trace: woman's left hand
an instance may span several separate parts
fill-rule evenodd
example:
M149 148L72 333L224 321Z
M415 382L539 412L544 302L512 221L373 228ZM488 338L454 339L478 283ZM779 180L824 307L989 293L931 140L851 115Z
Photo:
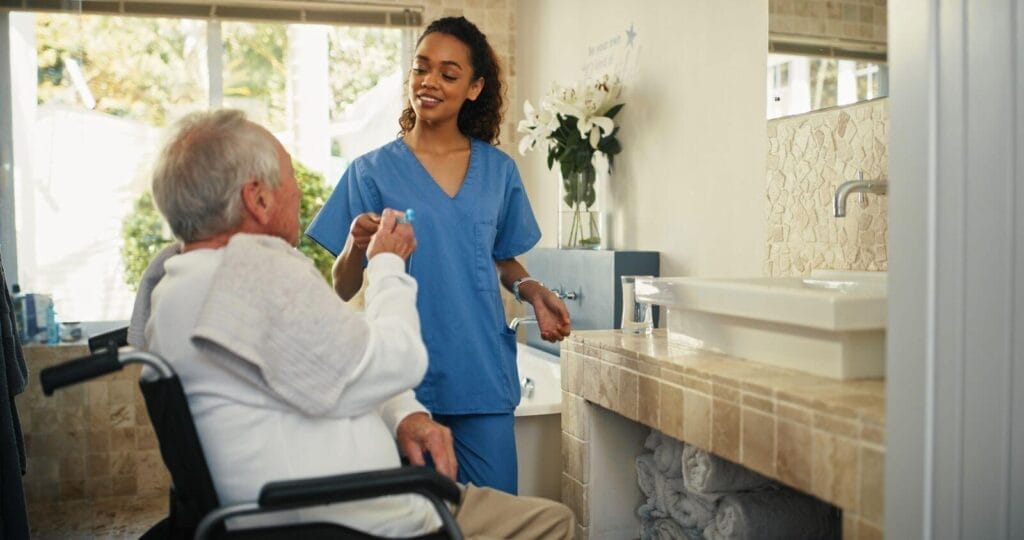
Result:
M563 301L552 292L545 289L541 294L537 294L532 304L542 339L551 342L558 342L571 334L571 321L569 313Z

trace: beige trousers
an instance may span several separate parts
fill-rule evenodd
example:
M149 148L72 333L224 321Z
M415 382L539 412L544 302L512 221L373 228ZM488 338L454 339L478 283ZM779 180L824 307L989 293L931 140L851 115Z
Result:
M504 540L517 539L540 540L565 540L575 538L576 520L570 509L561 503L547 499L534 497L514 496L495 489L464 485L462 489L462 501L455 511L455 519L465 537L474 540Z

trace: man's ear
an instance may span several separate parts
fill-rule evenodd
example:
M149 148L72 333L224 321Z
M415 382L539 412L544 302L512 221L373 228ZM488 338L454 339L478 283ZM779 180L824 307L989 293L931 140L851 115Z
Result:
M475 101L479 96L483 89L485 84L485 80L482 76L473 81L470 85L468 91L467 99L471 101Z
M266 225L270 220L270 208L272 204L272 195L265 185L258 181L252 180L243 185L242 190L242 198L246 213L250 216L252 220L262 225Z

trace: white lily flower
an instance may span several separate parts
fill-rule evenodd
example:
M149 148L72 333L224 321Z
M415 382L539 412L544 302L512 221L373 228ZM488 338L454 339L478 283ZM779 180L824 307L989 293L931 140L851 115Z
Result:
M614 128L614 120L603 116L588 116L584 117L580 117L578 121L577 126L582 137L593 137L592 131L596 127L606 134L610 134ZM596 149L596 143L592 142L592 144ZM599 132L598 138L601 136Z
M518 146L518 150L520 155L524 155L535 147L536 139L532 135L528 134L521 138Z

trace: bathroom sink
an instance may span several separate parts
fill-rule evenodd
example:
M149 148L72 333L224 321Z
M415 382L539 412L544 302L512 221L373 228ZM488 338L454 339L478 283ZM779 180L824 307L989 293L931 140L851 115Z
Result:
M818 271L807 277L745 278L650 278L636 281L638 300L664 306L667 310L669 340L756 361L840 379L884 376L884 356L886 317L886 273L874 272Z

